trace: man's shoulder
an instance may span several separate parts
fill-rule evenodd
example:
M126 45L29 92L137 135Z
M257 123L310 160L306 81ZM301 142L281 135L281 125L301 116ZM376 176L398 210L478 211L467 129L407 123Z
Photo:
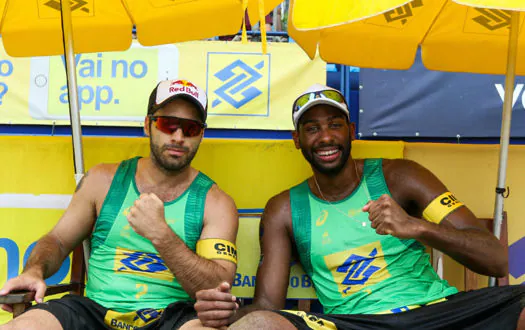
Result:
M271 221L276 221L280 223L291 223L291 211L290 194L290 190L288 189L270 198L267 203L264 210L263 220L266 222Z
M388 174L393 172L396 173L402 173L406 175L417 175L418 171L425 168L423 166L416 162L412 160L406 159L382 159L383 167L383 173Z
M94 179L101 180L107 180L111 181L116 173L120 163L100 163L90 168L86 175L88 175Z
M289 209L290 201L290 190L292 189L287 189L270 198L267 204L267 206L282 207L288 207Z
M236 209L235 201L230 195L223 190L215 183L213 183L207 193L206 198L206 204L205 202L207 208L211 207L216 210L219 209Z
M90 168L85 174L81 182L77 187L77 192L81 185L85 183L86 186L89 187L89 191L93 192L98 196L105 196L111 184L119 166L119 163L100 163Z

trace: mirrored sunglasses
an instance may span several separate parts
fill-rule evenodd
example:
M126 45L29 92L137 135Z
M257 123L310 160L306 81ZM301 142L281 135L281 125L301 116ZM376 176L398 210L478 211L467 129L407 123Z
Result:
M194 137L200 135L202 131L206 126L206 124L196 120L187 119L183 118L168 116L157 116L149 115L150 119L155 123L155 127L160 131L167 134L173 134L176 130L180 128L186 137Z
M344 97L338 92L334 90L323 90L325 91L320 91L308 93L301 96L294 102L293 109L294 113L298 111L305 105L310 101L316 99L320 98L324 98L332 100L336 102L346 104Z

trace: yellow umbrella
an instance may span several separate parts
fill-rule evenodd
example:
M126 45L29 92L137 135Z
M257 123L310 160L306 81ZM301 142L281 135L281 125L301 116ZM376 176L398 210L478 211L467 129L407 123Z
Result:
M311 3L307 0L297 0L292 5L290 35L307 53L310 57L314 57L318 45L320 55L325 61L370 68L393 69L407 69L412 66L418 47L421 47L423 62L426 67L433 70L479 73L500 74L506 73L507 56L511 11L492 8L483 8L461 5L450 0L415 0L405 4L403 0L390 0L391 4L401 6L373 17L346 25L343 17L337 20L332 18L330 26L320 25L315 17L303 15L303 11L296 11L295 7L302 3ZM525 11L525 2L517 0L463 0L464 4L473 3L479 6L484 4L498 2L500 7ZM518 61L516 74L525 74L525 61ZM525 52L525 33L519 39L519 49ZM525 19L523 14L520 23Z
M500 157L494 219L494 233L499 237L503 208L511 116L515 73L525 75L525 57L518 58L517 53L525 53L525 33L519 33L520 26L524 26L525 15L520 15L520 11L525 11L525 0L414 0L409 2L401 0L382 0L383 8L377 8L375 17L366 0L358 0L351 2L343 0L332 0L325 9L310 7L318 5L316 0L292 0L290 15L289 34L312 59L318 49L324 61L369 68L394 69L408 69L414 62L418 48L421 48L423 64L429 69L445 71L496 74L506 74L505 92L500 147ZM317 17L314 10L319 11ZM384 8L394 8L385 11Z
M241 0L198 0L194 1L180 0L153 0L149 1L137 0L76 0L67 2L71 4L72 30L74 37L74 53L127 50L130 46L132 38L131 31L134 24L136 28L138 41L143 45L148 46L208 38L219 35L233 34L239 31L243 17ZM59 55L64 53L60 0L0 0L0 13L3 18L0 22L0 31L6 51L11 56Z

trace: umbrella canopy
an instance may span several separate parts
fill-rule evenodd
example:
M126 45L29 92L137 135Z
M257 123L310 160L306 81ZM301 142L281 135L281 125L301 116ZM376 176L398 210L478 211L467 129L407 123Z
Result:
M454 2L450 0L415 0L408 3L402 0L390 0L391 4L400 6L370 18L369 10L363 13L360 21L348 24L345 18L326 20L304 15L304 11L297 10L308 3L317 1L296 0L292 12L292 26L289 32L310 57L314 58L318 45L320 55L325 61L369 68L392 69L409 69L414 62L418 48L421 47L423 63L428 69L444 71L497 74L506 74L506 69L511 11L501 9L525 10L525 2L518 0L466 0ZM525 33L521 33L518 43L518 52L525 55ZM517 62L516 74L525 74L525 60ZM525 15L521 15L519 26L523 26ZM351 18L355 21L358 15L354 13ZM328 15L325 10L321 15ZM347 1L334 1L338 3ZM326 21L329 25L323 25Z
M423 65L432 70L494 74L505 74L506 78L500 144L500 155L494 214L494 234L499 238L503 214L503 207L506 190L506 173L512 109L512 101L516 73L525 75L525 57L518 58L517 53L525 53L525 33L520 33L520 28L524 26L525 14L520 19L520 11L525 11L525 2L520 0L414 0L409 2L402 0L390 0L387 6L398 6L390 10L378 10L375 16L371 16L371 11L363 9L368 0L357 0L349 4L344 0L332 0L324 11L319 11L320 17L308 16L304 7L309 5L314 6L317 0L296 0L291 6L289 33L312 59L318 48L320 55L325 61L369 68L392 69L408 69L414 62L418 48L421 48ZM357 9L348 11L349 15L334 15L333 10L350 7ZM495 279L491 278L490 284L495 285Z
M191 1L153 0L149 1L137 0L71 0L72 31L74 38L74 53L80 53L127 50L130 46L132 38L132 26L136 26L138 41L145 46L156 45L209 38L220 35L236 34L241 27L243 15L243 4L241 0L197 0ZM10 56L36 56L64 54L60 0L0 0L0 31L6 51Z

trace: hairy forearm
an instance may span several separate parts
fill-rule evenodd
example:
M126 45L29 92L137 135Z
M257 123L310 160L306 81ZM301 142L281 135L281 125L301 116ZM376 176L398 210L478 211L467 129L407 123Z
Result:
M191 297L195 297L195 293L200 290L214 288L224 281L231 282L233 274L229 275L223 267L213 261L205 259L197 255L187 247L185 243L172 230L166 230L166 234L161 238L151 241L162 257L168 267L175 276L183 288Z
M422 220L420 230L417 239L424 244L440 250L462 264L474 271L484 275L501 277L507 274L508 270L508 262L504 247L499 242L494 236L487 232L477 229L458 229L451 226L453 225L438 225Z
M30 256L24 269L24 273L31 272L45 279L57 272L69 252L66 252L58 239L49 234L42 237L37 243Z

